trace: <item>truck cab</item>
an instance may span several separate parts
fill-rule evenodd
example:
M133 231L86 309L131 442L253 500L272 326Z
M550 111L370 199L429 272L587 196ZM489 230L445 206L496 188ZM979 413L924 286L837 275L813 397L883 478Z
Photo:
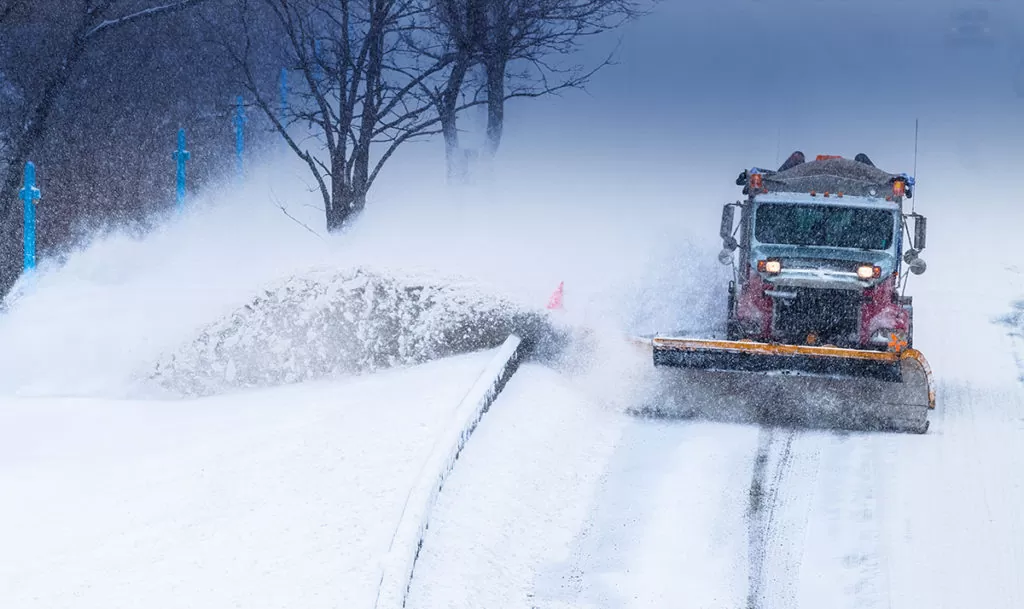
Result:
M734 279L729 286L727 333L729 339L789 344L824 345L864 349L895 350L912 345L912 301L899 295L906 271L921 273L926 267L917 254L924 246L925 219L917 214L904 214L903 201L914 181L904 175L887 174L860 162L829 156L775 173L756 169L745 171L747 199L724 206L721 233L725 247L719 260L734 265ZM912 218L915 230L913 247L906 247L904 237ZM734 230L735 210L739 211L739 225Z

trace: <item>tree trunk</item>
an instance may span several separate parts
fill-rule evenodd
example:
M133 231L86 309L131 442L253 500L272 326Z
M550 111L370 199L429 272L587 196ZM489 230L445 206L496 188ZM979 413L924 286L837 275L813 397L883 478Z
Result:
M365 194L370 188L370 158L375 129L379 123L379 106L378 97L381 91L383 70L385 23L388 16L386 6L375 6L370 21L366 42L368 49L365 77L365 90L362 102L358 142L353 151L352 192L364 194L352 197L353 212L360 212L365 205Z
M326 225L328 232L334 232L340 230L345 224L352 212L352 189L346 180L345 163L344 156L336 151L332 154L331 165L332 172L331 179L331 199L326 208Z
M470 65L470 57L460 57L454 64L441 97L439 113L445 145L446 155L447 177L449 183L465 180L467 170L464 157L461 153L457 123L457 115L458 97L461 90Z
M335 232L343 228L352 214L353 213L354 205L352 189L342 180L332 181L332 199L331 206L326 209L326 225L328 232Z
M352 193L366 192L369 188L369 167L370 163L369 148L369 143L356 148L353 152L354 156L353 160L352 183L349 191ZM361 197L350 195L348 201L350 208L350 213L356 213L362 210L365 203L365 196Z
M495 56L488 59L485 64L487 83L487 97L488 117L486 135L486 153L491 159L495 156L500 145L503 131L505 94L506 60L502 57Z

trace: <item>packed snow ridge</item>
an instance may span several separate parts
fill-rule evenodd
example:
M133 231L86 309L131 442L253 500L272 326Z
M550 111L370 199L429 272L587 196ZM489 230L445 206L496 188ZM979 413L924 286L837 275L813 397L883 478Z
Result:
M403 365L409 365L500 345L512 332L536 344L546 344L558 334L541 309L530 309L470 282L449 278L402 277L393 273L361 268L344 270L318 270L287 279L271 287L227 317L206 326L193 341L159 359L150 377L168 391L187 396L205 396L232 390L272 386L368 372Z

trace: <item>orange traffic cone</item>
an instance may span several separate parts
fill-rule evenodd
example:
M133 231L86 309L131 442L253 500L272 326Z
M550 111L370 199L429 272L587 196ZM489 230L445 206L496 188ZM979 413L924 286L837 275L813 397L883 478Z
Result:
M547 308L551 310L559 309L563 309L564 281L559 283L559 286L551 296Z

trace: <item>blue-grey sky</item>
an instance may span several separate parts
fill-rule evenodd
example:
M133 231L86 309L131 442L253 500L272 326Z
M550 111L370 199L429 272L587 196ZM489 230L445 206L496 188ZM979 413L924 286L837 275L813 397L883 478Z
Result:
M1024 3L1005 0L972 1L930 0L664 0L649 16L615 34L621 42L616 63L596 75L587 93L572 92L549 102L511 102L508 147L514 150L542 132L555 151L571 145L577 155L618 156L622 162L673 162L673 156L690 157L699 149L705 159L742 148L746 164L770 164L798 147L808 154L864 152L894 172L912 169L914 120L921 119L921 157L955 156L965 169L979 168L989 154L1006 152L1024 132ZM585 58L594 60L612 40L592 45Z

